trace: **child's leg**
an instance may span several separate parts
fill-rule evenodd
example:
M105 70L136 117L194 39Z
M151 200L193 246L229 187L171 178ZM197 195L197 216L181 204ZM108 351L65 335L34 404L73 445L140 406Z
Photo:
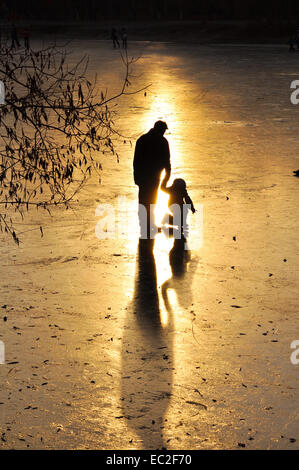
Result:
M172 216L172 224L173 228L172 229L172 233L175 239L181 239L182 227L182 217L181 206L178 204L174 204L171 206Z
M188 215L189 209L190 206L186 204L183 205L182 216L182 232L187 238L188 234L187 216Z

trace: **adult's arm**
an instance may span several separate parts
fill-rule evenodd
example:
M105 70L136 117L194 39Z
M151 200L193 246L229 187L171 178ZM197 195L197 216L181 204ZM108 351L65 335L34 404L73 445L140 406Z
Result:
M168 181L170 177L171 172L170 153L168 141L164 138L164 168L166 172L165 179L164 177L165 182L165 186Z
M168 181L169 177L168 178L165 176L162 181L161 186L161 190L166 193L170 194L170 190L169 189L171 188L167 188L166 185Z
M191 206L191 210L194 214L195 210L193 202L188 193L186 189L184 196L185 202L185 203Z
M142 140L139 138L136 143L135 147L134 156L133 167L134 181L136 185L140 185L144 175L143 176L142 159L142 154L143 156L142 147Z

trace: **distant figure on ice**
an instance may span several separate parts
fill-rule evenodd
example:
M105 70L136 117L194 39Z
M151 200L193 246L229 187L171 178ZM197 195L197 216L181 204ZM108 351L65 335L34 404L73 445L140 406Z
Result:
M111 38L113 42L113 48L117 48L116 47L120 48L120 44L118 38L117 30L114 28L112 28L111 34Z
M127 33L126 28L123 27L121 30L120 35L121 33L122 45L123 49L127 49Z
M294 48L295 42L295 38L293 37L292 36L288 42L289 46L290 46L289 48L289 52L295 52L295 46Z
M154 223L154 206L156 203L162 170L166 170L166 175L164 179L166 185L170 176L171 170L169 144L164 135L168 125L162 121L157 121L149 132L141 136L136 142L133 167L134 171L134 179L135 183L139 188L139 220L141 232L141 238L154 238L158 230Z
M24 48L25 46L26 51L29 51L30 47L30 33L28 29L24 29L23 32L24 44Z
M187 191L186 182L182 178L175 179L170 187L166 187L167 181L164 177L161 186L161 190L169 194L169 198L168 203L169 213L165 214L165 215L162 221L162 226L166 224L166 223L172 227L177 226L178 228L178 236L180 239L182 235L186 237L187 235L187 215L190 208L193 214L196 212L195 208L191 199Z
M11 35L11 41L12 39L11 48L14 49L16 43L17 47L20 47L20 44L18 38L18 33L17 29L15 25L12 26Z

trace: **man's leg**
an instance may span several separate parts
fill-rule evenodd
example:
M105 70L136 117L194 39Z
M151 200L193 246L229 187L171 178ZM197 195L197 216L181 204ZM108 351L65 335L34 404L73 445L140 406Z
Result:
M139 200L138 211L140 230L140 236L143 240L147 238L148 230L147 232L148 226L148 213L149 207L148 209L147 192L146 187L142 186L139 186Z
M155 238L155 237L158 232L158 227L156 226L155 219L155 211L157 200L158 195L159 183L157 183L157 184L151 187L149 191L149 212L148 219L149 235L151 239Z
M156 201L157 199L158 187L139 186L139 219L141 235L141 238L153 238L156 234L155 230L156 226L155 227L154 213Z

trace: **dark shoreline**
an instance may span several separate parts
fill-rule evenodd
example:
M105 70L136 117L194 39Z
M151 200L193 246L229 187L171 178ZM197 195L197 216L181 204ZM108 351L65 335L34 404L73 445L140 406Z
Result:
M28 29L32 38L48 36L56 36L74 39L105 39L109 41L112 27L119 29L124 26L128 32L128 40L152 41L207 44L220 43L265 44L287 44L289 38L296 32L296 23L285 22L281 23L275 23L240 21L164 21L134 22L115 20L117 21L87 22L58 22L32 21L17 21L16 26L20 31L24 28ZM9 34L10 27L8 23L1 23L2 32Z

